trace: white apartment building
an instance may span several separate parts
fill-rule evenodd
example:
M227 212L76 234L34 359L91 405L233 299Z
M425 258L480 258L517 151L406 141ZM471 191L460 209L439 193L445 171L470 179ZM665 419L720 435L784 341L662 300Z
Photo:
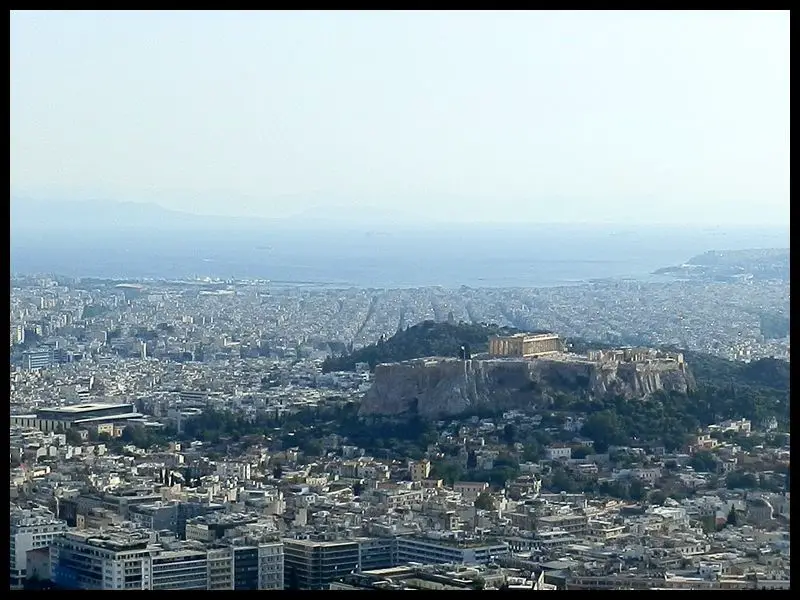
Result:
M130 590L240 590L283 589L283 546L281 542L257 542L241 538L231 540L229 545L210 548L199 542L155 544L151 540L151 532L135 529L124 530L120 528L108 532L92 531L69 531L55 540L50 551L53 581L60 587L71 589Z
M493 558L508 555L510 546L505 542L498 541L460 540L444 538L439 539L425 538L414 536L397 536L397 558L398 564L417 562L425 564L443 564L447 563L462 564L488 564Z
M57 519L51 512L43 509L13 511L10 516L10 567L11 589L21 588L28 575L28 553L34 550L48 547L56 537L61 535L66 529L66 523Z
M489 489L489 484L485 482L455 482L453 488L455 492L461 493L465 500L470 501L475 501L481 493Z

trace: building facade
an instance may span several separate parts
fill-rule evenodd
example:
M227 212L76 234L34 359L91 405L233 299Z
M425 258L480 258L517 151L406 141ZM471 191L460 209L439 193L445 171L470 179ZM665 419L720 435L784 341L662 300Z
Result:
M410 536L397 536L397 564L405 564L413 562L425 564L487 564L497 557L508 555L509 551L509 546L505 542L460 541L444 538L440 540Z
M80 532L71 531L55 539L50 549L50 557L53 582L61 588L79 590L89 589L104 590L254 590L283 589L283 545L280 541L233 538L208 547L198 542L174 542L159 544L151 541L152 532L141 530L107 532L92 531Z
M343 541L329 542L306 540L284 539L284 579L287 589L306 590L317 590L328 589L329 584L339 577L360 570L360 546L358 541Z
M66 523L58 519L47 510L29 510L15 511L10 514L10 583L12 589L20 589L29 575L28 561L31 552L50 546L54 539L62 534L66 529Z
M489 354L493 357L515 357L528 358L564 351L564 343L557 334L547 333L549 334L517 334L509 336L492 336L489 340Z

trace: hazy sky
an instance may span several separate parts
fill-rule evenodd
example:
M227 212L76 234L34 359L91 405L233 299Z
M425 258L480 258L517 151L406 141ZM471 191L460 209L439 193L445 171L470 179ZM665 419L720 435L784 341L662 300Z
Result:
M347 205L371 212L456 220L597 221L789 224L789 12L123 12L13 12L11 22L11 190L46 197L156 201L170 208L213 214L280 216L314 209L319 214Z

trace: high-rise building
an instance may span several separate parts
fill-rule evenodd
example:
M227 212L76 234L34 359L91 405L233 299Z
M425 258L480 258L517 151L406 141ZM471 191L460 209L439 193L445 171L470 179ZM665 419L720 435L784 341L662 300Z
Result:
M57 536L61 535L66 529L66 523L58 519L50 512L44 509L34 509L30 510L13 510L10 516L10 576L12 589L22 587L28 574L28 561L29 553L38 549L47 548Z

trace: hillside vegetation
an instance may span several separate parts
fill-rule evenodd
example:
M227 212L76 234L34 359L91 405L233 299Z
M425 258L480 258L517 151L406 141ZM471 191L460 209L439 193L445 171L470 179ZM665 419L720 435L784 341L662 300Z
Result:
M372 371L377 364L402 361L433 356L457 357L462 345L467 344L473 354L488 351L488 336L500 334L507 335L519 332L514 329L495 325L438 323L433 321L425 321L397 333L388 339L359 349L351 353L327 358L322 367L323 372L338 371L354 371L357 363L367 363Z
M770 358L764 358L747 363L736 361L731 361L711 355L690 351L684 353L684 357L698 383L708 385L762 388L785 391L789 389L790 366L787 361Z
M789 362L775 359L762 359L749 363L737 362L697 352L684 351L685 360L697 386L687 394L658 392L647 402L617 398L592 398L585 387L575 384L572 389L551 392L547 401L540 392L531 392L531 410L553 414L582 414L588 417L583 433L601 448L610 444L640 443L644 440L661 443L670 448L680 448L687 440L687 435L708 424L731 418L748 418L757 425L772 417L786 425L789 419ZM369 363L372 368L379 363L400 361L429 356L457 356L461 344L468 343L474 353L486 350L489 336L496 333L511 333L515 331L493 325L475 325L426 322L401 332L386 341L363 348L356 352L326 361L325 370L353 370L357 362ZM577 352L610 347L608 343L569 339L572 349ZM481 409L482 416L490 416L502 408L487 406Z

